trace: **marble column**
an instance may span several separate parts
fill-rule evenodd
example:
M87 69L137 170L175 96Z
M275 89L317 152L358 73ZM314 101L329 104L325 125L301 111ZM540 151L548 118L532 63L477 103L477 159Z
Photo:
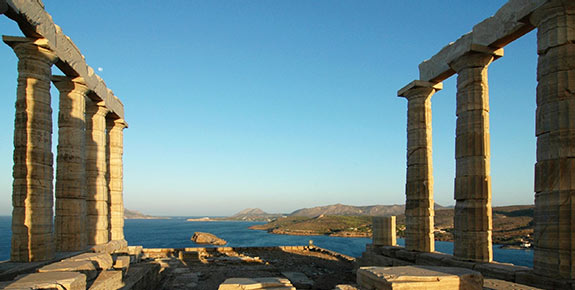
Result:
M454 255L461 258L490 263L493 259L492 242L492 218L490 164L489 106L488 81L488 66L495 58L503 55L503 50L492 50L488 48L476 46L474 49L450 63L451 68L457 73L457 101L456 146L455 151L456 159L455 196L456 200L454 222Z
M431 98L434 93L442 88L442 83L438 84L420 81L414 81L399 91L398 95L408 100L407 126L407 164L406 187L406 207L405 212L406 218L405 245L407 249L425 252L434 252L434 211L433 188L432 145L432 123Z
M86 106L86 160L87 194L86 198L88 243L90 245L95 245L109 242L109 208L108 204L109 198L107 175L107 159L106 155L107 147L106 124L106 116L109 111L102 102L97 103L87 99Z
M85 146L86 139L85 134L85 102L86 96L89 91L82 78L72 78L64 76L52 76L53 82L60 92L59 115L58 122L59 130L55 193L56 197L55 232L56 243L58 251L78 251L87 247L86 216L86 169Z
M537 274L560 278L575 279L575 2L571 0L559 1L552 0L533 13L531 20L537 29L538 52L536 129L537 143L537 162L535 166L534 260L534 270Z
M45 39L34 39L4 36L3 41L13 48L18 58L18 80L14 137L13 197L11 260L17 262L26 262L47 260L52 258L54 254L53 221L53 155L51 151L52 141L52 115L50 89L51 66L57 61L57 57L49 48Z
M373 217L372 222L372 242L374 246L396 246L396 216L388 216L386 217Z
M110 119L107 120L108 135L108 147L109 199L110 229L111 240L124 240L124 234L123 230L124 224L123 185L123 163L122 159L123 151L123 129L127 128L127 123L122 119Z

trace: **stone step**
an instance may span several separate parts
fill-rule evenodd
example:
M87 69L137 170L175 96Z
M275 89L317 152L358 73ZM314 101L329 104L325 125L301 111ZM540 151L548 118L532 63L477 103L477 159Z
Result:
M5 282L7 284L1 285L4 289L56 289L61 290L86 290L86 275L76 272L47 272L45 273L37 273L21 275L17 277L15 281Z

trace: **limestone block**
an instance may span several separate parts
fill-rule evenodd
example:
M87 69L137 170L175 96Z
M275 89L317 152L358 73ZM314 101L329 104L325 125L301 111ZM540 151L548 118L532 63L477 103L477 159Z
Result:
M537 139L537 160L543 161L564 158L575 158L575 131L571 130L566 130L562 131L558 131L550 132L543 134L539 135Z
M102 271L95 280L90 287L89 290L102 290L119 289L124 286L122 279L123 276L122 271Z
M511 264L493 263L480 263L475 266L474 270L481 272L485 276L508 281L516 281L515 276L517 272L525 272L531 269L527 267L517 266Z
M390 257L395 257L395 253L399 250L403 249L402 247L396 246L381 246L379 247L374 247L374 251L377 253Z
M572 117L575 112L575 96L573 97L559 100L538 105L536 113L536 135L539 136L543 134L551 132L556 133L561 130L575 130L575 119Z
M454 224L454 228L460 231L485 231L492 230L492 210L490 202L484 199L467 199L465 200L458 200L455 205Z
M538 42L538 52L541 54L551 48L563 45L567 43L573 43L575 40L575 15L573 6L569 7L565 4L562 8L559 0L554 3L552 2L535 12L531 19L537 26L538 30L537 36Z
M396 246L396 216L391 216L389 217L373 217L373 223L372 221L373 229L373 245L380 246Z
M314 282L315 281L310 280L304 273L298 272L281 272L282 275L289 279L289 280L293 285L295 287L298 289L312 289Z
M59 262L56 262L40 268L38 271L39 273L54 272L79 272L85 274L86 280L91 280L97 276L98 272L93 262L91 261L63 261Z
M289 280L284 278L268 277L262 278L231 278L227 279L219 286L219 290L236 290L247 289L270 289L268 288L291 290L291 289L295 290L296 288L291 284Z
M541 275L536 274L532 271L522 271L516 273L516 278L515 282L520 284L533 286L538 287L542 289L569 289L570 286L568 282L563 280L549 278Z
M493 260L492 243L492 235L491 231L485 231L471 232L459 231L456 229L454 233L454 256L465 259L487 262L491 262Z
M40 289L85 290L86 288L86 275L75 272L53 272L49 273L35 273L18 276L15 281L11 282L2 289Z
M114 269L123 271L125 273L129 269L130 263L130 256L117 256L115 259L114 265L113 267Z
M575 171L575 158L561 158L563 159L542 160L537 162L535 166L535 192L542 192L559 191L566 190L575 190L575 178L573 178Z
M575 70L568 70L566 71L558 71L552 74L549 74L539 77L537 88L537 104L540 105L561 100L568 98L572 98L573 96L571 92L575 91L575 82L571 81L575 78Z
M575 60L572 59L575 57L575 44L567 44L562 46L553 48L548 50L544 55L540 55L538 59L537 76L538 81L549 74L553 74L564 71L573 71L575 68Z
M404 260L411 262L415 262L418 254L421 254L417 252L405 249L406 250L399 250L395 253L396 257L396 258Z
M357 272L357 281L362 289L483 289L483 278L480 273L467 269L460 268L440 267L418 266L406 266L402 267L361 267Z
M452 256L450 255L449 255L437 252L434 252L430 253L422 253L418 255L417 255L415 264L419 265L438 266L443 264L443 261L448 258Z
M442 260L442 266L450 267L454 267L471 269L473 270L476 264L476 263L460 259L454 256L449 256L443 259Z
M112 267L114 263L112 258L110 254L104 253L85 253L63 260L66 261L91 261L95 263L96 269L101 270L106 270L112 268Z
M455 181L455 187L454 196L456 200L463 200L472 199L483 200L487 200L491 198L491 177L488 175L466 175L464 176L456 176ZM479 168L485 168L485 166L479 166Z

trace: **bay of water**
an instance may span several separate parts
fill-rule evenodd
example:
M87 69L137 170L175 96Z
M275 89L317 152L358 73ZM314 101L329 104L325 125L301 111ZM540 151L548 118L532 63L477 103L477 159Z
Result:
M146 248L171 248L202 247L206 246L196 244L190 240L194 232L209 232L229 242L226 246L235 247L280 246L308 245L310 239L317 246L354 257L359 257L365 249L366 244L371 243L371 238L348 238L324 236L296 236L271 234L264 231L247 229L251 225L262 224L261 222L245 222L235 221L213 222L188 222L185 217L161 220L125 220L125 237L129 245L141 245ZM494 260L529 267L533 267L533 250L500 249L498 245L494 245ZM0 261L9 259L10 243L10 229L11 217L0 217ZM453 250L453 242L435 241L436 251L451 254ZM404 245L403 239L398 239L398 245Z

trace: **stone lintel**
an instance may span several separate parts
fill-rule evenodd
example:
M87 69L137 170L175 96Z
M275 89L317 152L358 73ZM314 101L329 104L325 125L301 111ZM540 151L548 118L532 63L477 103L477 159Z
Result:
M437 83L418 80L414 80L404 87L398 91L398 97L407 97L405 93L414 88L421 88L419 87L429 88L436 89L434 90L438 91L443 89L443 85L441 82Z
M440 82L454 74L455 72L450 66L449 64L466 54L472 52L477 52L481 53L492 54L496 59L503 56L503 48L494 48L474 43L473 35L471 32L464 35L455 42L451 43L430 59L423 62L419 65L420 76L420 80L431 82Z
M62 82L71 82L78 83L84 85L86 85L85 80L81 77L73 77L62 75L53 75L52 74L51 79L53 83Z
M50 14L46 12L44 6L41 1L0 0L0 11L2 11L2 3L6 3L6 11L1 12L11 19L18 23L21 30L26 36L36 38L45 38L49 46L54 52L58 56L59 60L56 64L64 73L70 76L80 76L84 78L89 89L93 90L98 99L103 100L108 108L118 116L124 118L124 107L117 97L109 94L106 85L103 81L86 62L85 58L77 47L69 37L64 34L59 26L54 23Z

